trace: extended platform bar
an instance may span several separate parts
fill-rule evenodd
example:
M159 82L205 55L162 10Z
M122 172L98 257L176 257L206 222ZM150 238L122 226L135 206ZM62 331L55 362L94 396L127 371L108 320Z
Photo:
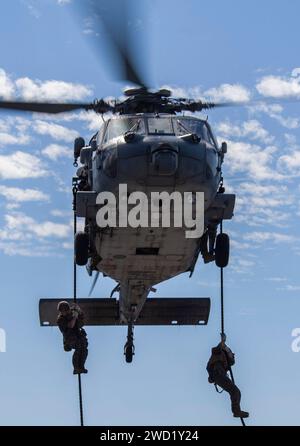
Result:
M206 325L208 321L210 310L210 298L148 298L138 318L133 325ZM119 304L117 300L112 298L82 298L76 300L83 311L85 316L85 325L96 326L122 325L119 318ZM39 308L40 322L41 326L56 326L57 314L57 304L62 300L67 300L70 304L74 303L72 299L61 298L59 299L40 299Z

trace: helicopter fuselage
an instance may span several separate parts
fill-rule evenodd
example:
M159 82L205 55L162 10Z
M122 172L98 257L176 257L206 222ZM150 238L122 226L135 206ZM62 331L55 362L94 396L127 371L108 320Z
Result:
M93 202L83 213L86 218L86 229L90 239L90 253L89 268L97 270L117 281L120 287L119 309L121 321L125 323L136 320L144 304L151 289L154 285L187 271L193 272L198 255L201 253L206 262L213 260L213 247L217 226L222 219L233 217L234 195L218 193L222 175L221 169L224 153L218 146L208 123L204 120L188 116L146 114L118 116L107 121L103 127L91 140L90 146L81 150L81 161L85 166L79 169L80 187L78 198L79 208L82 208L85 194L93 193L93 197L104 191L111 192L117 196L120 184L127 185L128 194L136 191L143 192L148 196L153 192L188 192L194 194L201 191L204 195L204 234L197 238L186 238L186 227L113 227L99 228L96 223L97 204Z

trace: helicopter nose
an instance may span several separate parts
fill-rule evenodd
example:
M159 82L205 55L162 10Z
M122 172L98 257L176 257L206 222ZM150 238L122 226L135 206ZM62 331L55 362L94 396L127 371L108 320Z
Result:
M164 175L162 176L169 175L167 176L173 175L176 173L178 166L178 150L171 146L166 144L159 145L161 146L152 148L151 159L151 165L152 175Z

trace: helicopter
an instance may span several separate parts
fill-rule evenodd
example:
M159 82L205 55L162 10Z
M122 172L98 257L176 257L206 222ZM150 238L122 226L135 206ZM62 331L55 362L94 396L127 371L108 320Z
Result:
M226 141L219 146L208 121L191 114L235 104L209 102L184 98L173 98L169 89L151 90L135 66L135 54L127 36L128 28L124 19L122 28L110 27L102 11L95 10L106 30L120 64L119 78L136 86L124 90L124 98L116 100L97 99L92 103L63 103L0 101L0 108L4 109L52 114L80 110L93 111L102 116L110 116L86 144L82 136L74 140L74 167L80 165L73 180L75 216L85 218L84 230L76 232L74 239L74 253L76 266L85 266L89 275L96 274L92 289L100 273L115 280L117 284L109 298L91 298L77 299L84 313L86 325L118 325L127 326L127 337L124 347L125 362L131 363L135 354L134 341L134 327L140 325L204 325L208 323L210 308L210 298L160 298L148 297L159 283L186 272L192 275L200 255L204 263L215 262L217 267L224 268L229 263L230 243L228 234L217 231L224 220L231 220L234 213L235 195L226 193L223 183L222 167L227 151ZM116 194L120 184L126 184L128 194L141 191L148 196L152 192L178 192L204 195L204 220L203 233L198 238L185 238L185 227L99 227L96 214L101 206L97 201L98 194L104 191ZM41 326L56 326L56 304L62 299L41 299L39 307ZM89 2L94 8L98 8L97 2ZM119 293L118 299L112 298L115 292ZM126 1L122 3L126 13ZM119 10L120 16L127 17ZM159 214L163 210L159 204Z
M113 292L119 292L119 299L78 299L79 303L85 313L87 325L127 325L128 329L124 350L126 362L131 363L134 353L133 331L135 325L207 325L210 308L210 298L148 298L149 293L155 290L154 286L179 274L189 272L192 276L199 254L205 263L215 261L219 267L227 267L229 256L229 236L224 233L216 235L221 221L232 219L236 195L225 193L221 168L227 149L225 141L219 148L208 121L191 116L184 116L177 111L188 109L201 109L214 105L171 99L169 90L163 89L153 93L142 87L124 91L128 99L113 106L103 101L94 104L101 114L108 110L112 115L86 145L83 137L76 138L74 144L74 164L81 163L74 180L75 190L76 216L85 218L85 229L76 233L74 243L76 264L87 268L90 275L95 271L111 278L118 282ZM96 219L98 194L103 191L116 193L120 184L126 184L128 193L143 190L147 195L154 191L200 192L204 193L204 234L197 238L185 238L184 227L98 227ZM41 299L40 304L41 325L56 325L55 309L59 299Z

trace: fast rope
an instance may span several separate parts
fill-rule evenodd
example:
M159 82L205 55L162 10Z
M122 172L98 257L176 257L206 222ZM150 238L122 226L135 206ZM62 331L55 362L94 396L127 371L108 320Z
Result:
M77 186L77 177L73 178L73 189L72 187L73 195L73 212L74 218L73 222L74 232L74 243L75 241L75 237L77 230L77 226L76 203L76 194L78 189ZM80 420L80 424L82 428L84 426L83 407L82 389L81 380L81 374L78 374L78 384L79 400ZM75 242L74 245L74 252L73 275L73 299L74 303L77 303L77 272L75 256Z
M224 280L223 267L221 267L220 270L220 285L221 305L221 340L225 339L226 337L224 329ZM229 367L229 371L232 383L235 384L233 373L231 367ZM220 228L220 234L224 233L223 232L223 222L221 219ZM240 418L241 422L243 426L246 426L245 422L243 418ZM218 391L217 388L215 389ZM220 393L222 393L223 392L218 392Z

